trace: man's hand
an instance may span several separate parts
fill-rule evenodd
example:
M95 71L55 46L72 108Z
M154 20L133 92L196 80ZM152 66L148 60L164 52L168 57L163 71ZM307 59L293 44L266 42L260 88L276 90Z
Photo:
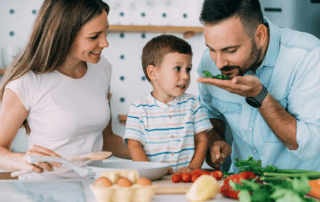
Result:
M248 75L244 76L237 76L235 77L231 80L224 80L216 79L201 77L197 79L197 82L200 82L206 84L213 85L226 90L231 93L232 93L245 97L256 97L262 90L262 86L260 80L256 77L251 75Z
M209 145L209 148L206 159L207 164L213 168L218 169L221 167L221 163L225 161L225 158L231 155L232 150L231 146L224 141L222 140L218 140L220 141L216 141L211 145Z

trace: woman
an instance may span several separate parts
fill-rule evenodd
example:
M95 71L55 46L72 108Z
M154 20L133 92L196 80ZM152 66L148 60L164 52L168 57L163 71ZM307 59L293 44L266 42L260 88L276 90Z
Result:
M33 173L22 175L21 179L79 178L80 176L73 172L64 173L58 172L47 172L62 166L58 163L46 162L31 164L26 161L27 156L55 156L67 158L103 150L112 152L115 157L130 158L127 147L123 143L121 137L113 134L111 127L110 110L108 97L111 74L111 64L101 56L101 51L110 45L106 39L106 31L109 25L107 17L109 6L101 0L45 0L38 14L29 40L23 51L14 60L10 65L3 79L0 91L0 99L1 103L0 116L0 169L7 171L28 170L33 171ZM25 128L29 138L29 150L25 153L15 153L10 151L11 144L21 126Z

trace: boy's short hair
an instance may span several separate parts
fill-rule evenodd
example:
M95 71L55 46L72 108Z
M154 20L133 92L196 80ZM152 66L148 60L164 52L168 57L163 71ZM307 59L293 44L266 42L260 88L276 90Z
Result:
M158 67L160 66L166 54L171 53L175 53L175 52L184 54L188 54L192 56L192 50L190 44L184 40L175 36L171 35L162 35L155 37L152 39L144 46L142 54L142 65L144 73L148 81L150 82L150 78L148 77L147 68L150 64L151 65Z

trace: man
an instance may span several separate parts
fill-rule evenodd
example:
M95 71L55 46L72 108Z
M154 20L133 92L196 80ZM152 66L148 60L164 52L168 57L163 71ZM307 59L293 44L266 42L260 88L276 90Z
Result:
M231 154L231 159L237 158L246 160L249 156L262 161L262 166L273 165L283 169L287 168L305 170L315 170L320 171L320 89L320 41L312 35L278 27L262 16L259 0L205 0L200 18L204 26L205 43L208 48L204 52L198 70L199 76L199 97L207 113L214 128L209 134L210 145L207 157L207 163L214 168L219 168L224 159ZM230 145L223 139L226 121L230 126L233 136L232 153ZM204 78L203 70L210 71L213 75L222 74L228 76L231 80L224 80L208 78ZM233 162L229 171L234 172L238 171Z

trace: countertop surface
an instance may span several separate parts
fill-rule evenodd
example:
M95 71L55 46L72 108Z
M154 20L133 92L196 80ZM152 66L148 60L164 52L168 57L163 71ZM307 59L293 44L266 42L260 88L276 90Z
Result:
M92 192L89 187L94 182L94 178L89 180L64 180L42 181L0 180L0 202L13 202L17 201L32 202L60 202L64 201L69 202L97 202ZM154 195L151 201L168 201L183 202L188 201L185 194L177 194L175 195ZM223 197L220 193L213 199L208 201L217 201L232 202L237 201Z
M13 202L17 201L32 202L65 202L63 201L72 202L97 202L92 192L89 187L94 181L94 179L90 179L88 180L60 180L40 181L32 180L34 181L11 180L0 180L0 202ZM183 202L190 201L186 199L186 194L172 194L168 195L154 195L151 201L168 201ZM224 197L219 193L214 199L208 200L211 201L233 202L237 200L229 199ZM110 161L126 160L113 157L109 159L103 161L105 162ZM168 180L169 176L165 176L161 181ZM205 166L204 166L203 169L210 168ZM155 184L160 182L155 181L154 180Z

